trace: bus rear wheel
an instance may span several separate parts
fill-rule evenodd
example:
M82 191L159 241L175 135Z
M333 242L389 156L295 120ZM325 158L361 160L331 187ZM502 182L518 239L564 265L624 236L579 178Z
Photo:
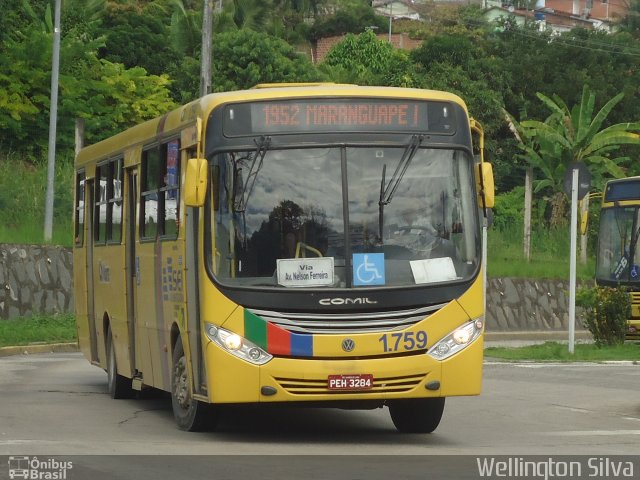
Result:
M186 431L202 431L213 430L217 423L217 412L212 406L194 399L192 395L190 374L189 376L188 366L181 339L179 337L173 352L172 361L171 398L174 417L179 428Z
M116 399L131 398L133 395L133 391L131 385L131 380L117 373L117 367L114 343L110 327L107 329L107 342L106 346L107 354L107 365L108 387L111 398Z
M445 402L445 397L437 397L435 398L409 399L390 401L389 406L390 414L393 422L398 431L405 433L432 433L439 425L444 410Z

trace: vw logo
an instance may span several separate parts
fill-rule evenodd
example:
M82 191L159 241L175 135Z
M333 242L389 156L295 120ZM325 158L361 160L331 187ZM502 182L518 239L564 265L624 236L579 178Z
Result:
M352 339L348 338L342 341L342 348L345 352L349 352L353 351L355 347L355 343Z

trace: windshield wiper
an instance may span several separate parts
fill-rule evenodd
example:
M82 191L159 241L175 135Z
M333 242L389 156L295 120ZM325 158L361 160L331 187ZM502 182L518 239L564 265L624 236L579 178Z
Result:
M383 167L380 192L379 201L379 232L380 242L382 242L384 221L384 207L390 203L412 160L419 148L424 138L424 135L413 135L409 144L406 148L388 184L385 189L386 163Z
M238 198L235 199L234 204L235 211L242 214L245 210L254 187L256 178L262 167L264 158L271 142L271 137L265 136L261 136L259 140L254 140L257 148L254 153L248 175Z
M383 203L384 197L386 170L386 164L383 165L381 180L379 202L379 237L378 241L381 245L383 242L383 237L384 215L384 207L385 203Z

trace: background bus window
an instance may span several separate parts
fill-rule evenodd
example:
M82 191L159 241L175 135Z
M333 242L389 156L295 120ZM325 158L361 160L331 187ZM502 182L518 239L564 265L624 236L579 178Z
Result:
M141 237L149 239L155 238L158 232L158 204L159 196L158 196L160 172L160 153L157 147L143 152L142 172L141 205Z
M179 160L180 148L179 140L174 140L167 143L163 149L165 156L163 164L163 169L164 173L162 181L161 195L163 196L164 204L162 224L163 228L161 231L164 236L173 237L177 236L179 228L179 180L180 164Z
M108 226L107 230L108 234L107 240L111 243L121 243L122 235L122 190L123 160L121 158L109 164L108 197Z
M107 213L107 191L108 165L103 165L96 167L96 178L95 187L96 191L95 200L95 243L104 243L106 239Z
M85 175L83 171L76 174L76 182L75 189L76 187L75 220L75 230L74 237L76 246L82 246L84 242L84 213L85 191Z

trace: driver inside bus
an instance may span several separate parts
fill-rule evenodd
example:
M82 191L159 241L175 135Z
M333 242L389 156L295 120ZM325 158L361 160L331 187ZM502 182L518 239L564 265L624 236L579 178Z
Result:
M400 213L397 225L392 228L391 235L391 240L386 243L402 246L411 250L416 258L431 258L448 257L457 258L456 249L454 243L450 240L446 225L438 224L434 225L434 221L438 216L434 216L435 213L433 208L428 209L416 209L406 210Z

